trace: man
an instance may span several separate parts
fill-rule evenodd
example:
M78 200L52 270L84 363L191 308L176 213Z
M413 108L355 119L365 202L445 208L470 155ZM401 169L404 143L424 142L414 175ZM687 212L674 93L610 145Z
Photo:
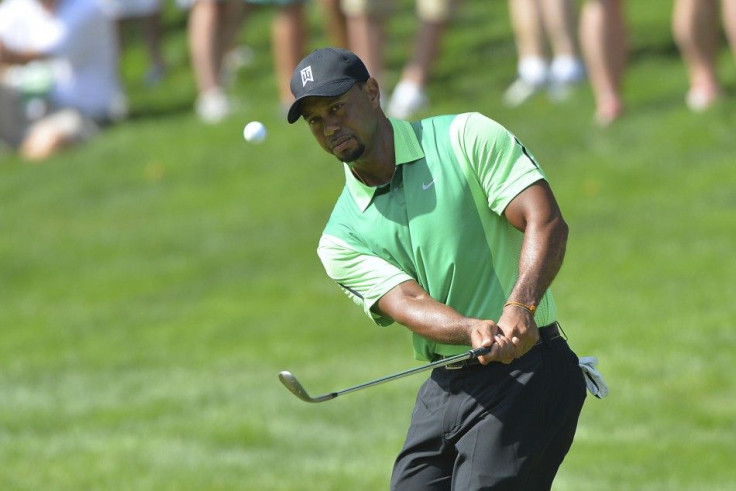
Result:
M412 330L415 358L431 361L483 346L491 346L489 354L459 365L435 369L420 390L405 444L394 464L392 490L475 489L547 490L572 442L585 394L585 383L575 354L570 350L557 325L555 302L548 288L562 264L568 230L545 176L529 151L506 129L477 113L441 116L412 123L387 118L381 110L379 88L360 59L347 50L327 48L310 53L296 68L290 82L295 101L288 114L290 124L303 117L321 147L344 163L346 183L320 240L318 252L329 275L379 326L397 322Z

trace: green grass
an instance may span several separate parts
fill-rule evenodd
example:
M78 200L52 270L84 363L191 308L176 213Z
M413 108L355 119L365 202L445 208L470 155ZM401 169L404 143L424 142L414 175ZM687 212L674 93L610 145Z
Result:
M88 144L35 167L6 154L0 157L0 483L1 489L270 490L386 490L392 461L402 442L421 375L318 405L305 405L278 384L277 371L291 369L313 394L338 389L413 366L408 336L400 327L375 328L326 277L314 252L319 234L342 184L340 166L319 149L303 125L287 126L279 112L268 41L269 12L258 12L241 35L256 51L255 64L241 71L233 90L244 102L237 115L219 126L202 126L190 111L195 89L188 67L182 14L168 11L166 53L173 71L161 87L146 90L140 82L146 60L138 42L129 43L124 61L134 117ZM592 98L586 86L565 103L555 106L541 96L517 111L502 107L499 96L515 74L515 53L504 2L468 2L449 34L431 86L432 113L478 110L508 126L533 150L546 169L571 228L568 256L554 286L565 330L579 355L597 355L612 390L607 400L587 400L576 441L559 474L555 490L723 490L735 488L736 383L730 371L735 335L736 151L734 97L729 94L721 107L695 116L684 108L685 73L669 34L669 12L653 5L631 5L632 58L626 81L627 117L604 131L592 125ZM411 10L392 19L388 77L397 79L411 32ZM262 145L247 145L240 136L244 122L261 119L271 132ZM730 94L736 84L734 60L724 51L720 71ZM321 44L317 14L312 10L313 48Z

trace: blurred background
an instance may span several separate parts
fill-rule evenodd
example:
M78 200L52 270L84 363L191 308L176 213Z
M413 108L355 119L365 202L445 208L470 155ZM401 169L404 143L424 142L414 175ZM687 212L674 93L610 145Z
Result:
M292 54L339 42L339 8L315 0L297 8L238 4L228 13L193 13L202 6L163 2L115 28L113 6L100 7L110 21L79 41L52 29L32 38L25 7L53 27L53 14L94 4L93 0L63 0L28 6L37 0L1 0L0 49L4 77L0 119L9 136L0 156L0 489L271 490L387 490L392 462L402 443L422 374L320 404L306 405L280 386L277 372L290 369L313 395L330 392L415 366L408 334L401 326L375 327L326 276L315 253L318 238L344 182L340 164L317 146L304 123L286 124L282 76ZM733 251L736 244L736 61L729 47L728 25L736 22L726 0L713 13L695 14L681 1L623 2L594 1L571 3L568 48L544 26L544 55L534 53L535 41L521 25L538 15L515 2L464 0L451 13L416 11L414 1L400 0L379 15L348 12L343 41L376 60L386 109L411 119L437 114L479 111L507 126L535 155L547 173L571 230L566 261L553 286L562 324L576 353L596 357L612 391L606 400L587 399L575 442L554 484L560 490L728 490L736 488L736 382L731 369L736 338L736 262ZM84 58L50 56L43 50L60 39L82 51L119 46L119 65L105 75L110 88L100 113L77 102L93 100L90 90L76 100L69 79ZM218 44L201 32L224 34L224 24L206 24L215 15L238 22L215 64L200 60ZM251 120L263 121L270 134L260 145L243 141L242 127ZM555 58L554 43L568 50ZM40 128L31 142L22 139Z

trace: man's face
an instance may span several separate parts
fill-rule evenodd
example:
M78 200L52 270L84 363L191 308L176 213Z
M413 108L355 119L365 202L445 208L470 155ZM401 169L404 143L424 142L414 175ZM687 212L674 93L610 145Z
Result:
M301 103L301 111L304 118L317 141L327 152L333 154L342 162L353 162L361 158L366 153L367 145L371 144L378 127L377 109L378 105L378 94L373 79L363 84L358 82L349 90L340 96L334 97L308 97Z

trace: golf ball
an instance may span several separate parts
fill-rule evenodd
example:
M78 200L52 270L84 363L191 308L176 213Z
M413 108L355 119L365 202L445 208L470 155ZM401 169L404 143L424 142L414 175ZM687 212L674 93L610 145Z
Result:
M246 124L243 130L243 135L245 140L252 143L260 143L266 138L267 132L265 127L261 122L253 121L247 124Z

